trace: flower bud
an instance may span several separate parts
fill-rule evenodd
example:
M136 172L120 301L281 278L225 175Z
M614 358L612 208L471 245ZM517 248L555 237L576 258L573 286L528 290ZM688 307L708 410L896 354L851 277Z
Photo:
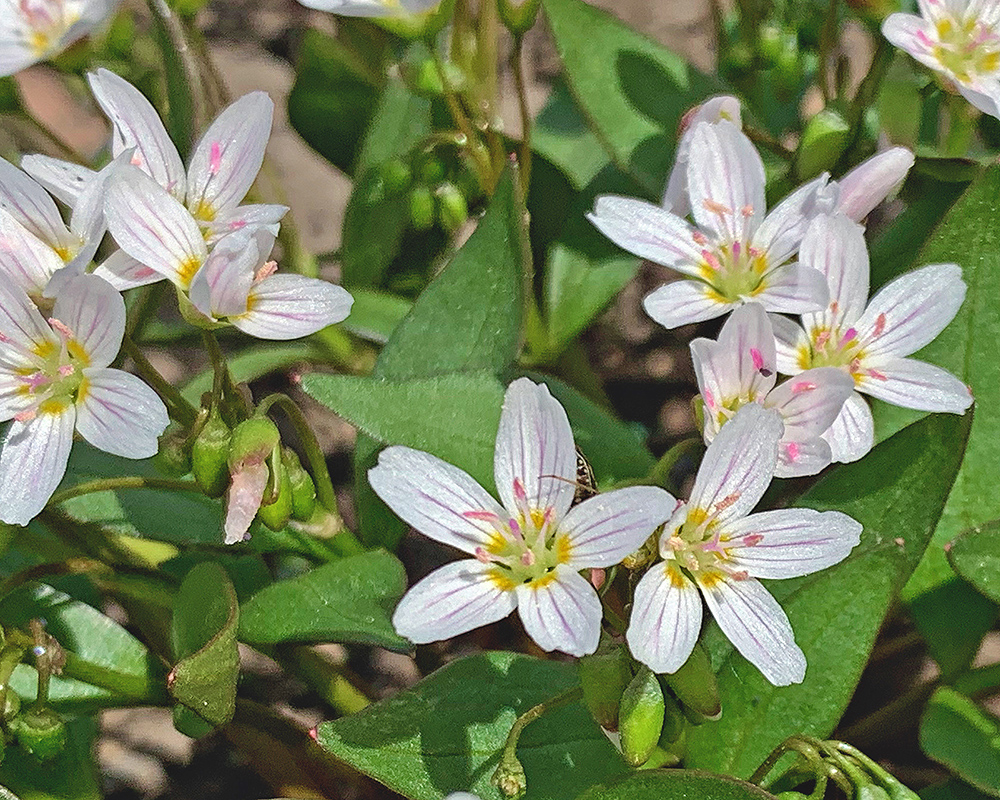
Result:
M465 198L461 191L453 182L443 182L436 188L435 195L437 202L437 216L442 229L449 233L456 231L468 219L468 206Z
M42 761L48 760L58 755L65 748L67 737L65 725L56 713L49 708L27 712L17 718L9 725L18 744L26 751Z
M521 36L529 30L534 25L540 5L540 0L497 0L500 18L503 23L515 37Z
M394 197L400 195L409 188L412 182L412 172L409 165L402 158L392 158L382 164L379 168L385 195L389 197Z
M208 497L217 498L225 492L230 480L228 461L231 438L231 432L214 406L201 430L193 442L191 456L191 470L198 486Z
M297 520L305 522L310 519L315 508L316 494L315 484L309 473L302 466L295 452L287 448L282 448L282 462L284 471L288 477L291 488L292 508L292 516Z
M433 227L435 218L435 201L431 189L425 185L417 185L410 190L409 201L410 224L417 231L427 230Z
M404 61L400 66L401 74L408 88L415 94L421 97L432 99L439 97L444 94L444 86L436 64L430 56L417 61Z
M689 659L674 674L664 674L662 678L680 702L689 720L695 724L716 720L721 716L722 710L716 677L712 670L707 654L700 645L696 645Z
M269 418L262 416L255 416L238 424L233 430L228 455L228 464L231 472L235 472L250 462L261 463L273 452L280 442L280 434L276 426Z
M172 421L167 429L159 438L159 448L154 460L156 467L163 473L172 477L180 477L191 472L192 464L192 446L187 429L178 423Z
M291 517L293 509L293 502L292 489L288 473L280 462L273 467L278 470L278 491L272 502L260 506L257 516L265 526L275 532L283 530Z
M279 430L268 417L256 416L237 425L232 434L228 462L230 482L226 497L226 504L224 527L226 544L233 544L245 539L251 523L259 511L267 488L273 477L278 479L272 484L272 489L277 488L280 496L280 475L273 476L268 468L267 459L276 453L280 440ZM271 458L273 466L277 458Z
M420 13L399 13L386 16L370 18L371 22L400 37L413 40L420 39L429 40L442 30L451 18L454 8L455 0L442 0L436 7L428 11Z
M850 142L850 126L846 119L835 109L827 107L813 116L806 125L796 154L795 167L799 180L806 181L834 167Z
M675 744L679 742L686 728L686 717L674 698L664 691L664 720L659 739L658 746L670 752Z
M443 160L432 153L420 160L417 172L419 181L429 185L433 185L438 183L443 180L447 171Z
M657 677L647 667L643 666L628 685L623 693L619 710L619 730L623 755L627 763L634 767L640 766L647 761L656 746L662 730L665 712L664 697Z
M597 651L578 660L578 668L584 703L597 723L608 730L617 730L619 726L619 707L623 694L631 679L630 659L623 646L603 635Z

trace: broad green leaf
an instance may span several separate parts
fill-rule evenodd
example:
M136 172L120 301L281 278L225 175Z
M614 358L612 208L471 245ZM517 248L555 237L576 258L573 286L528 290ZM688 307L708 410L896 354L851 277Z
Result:
M388 81L380 100L378 109L366 134L358 157L357 172L361 174L380 165L387 160L396 157L405 157L414 146L432 132L431 104L429 100L414 95L400 78Z
M861 461L835 468L795 503L801 507L843 511L864 525L861 543L843 562L826 570L798 579L764 582L784 607L809 664L804 683L776 689L727 642L713 622L706 639L718 675L723 707L722 719L689 730L688 766L748 777L772 749L792 733L805 733L824 738L833 730L850 700L893 596L917 564L940 517L961 457L969 419L950 415L936 415L911 426L877 447Z
M957 573L987 597L996 602L1000 602L1000 521L995 521L966 532L953 541L948 552L948 558Z
M923 750L930 758L948 767L969 784L995 797L1000 796L1000 720L985 711L971 700L948 687L941 687L929 700L920 723L920 743Z
M175 663L168 677L168 687L172 696L204 721L216 727L231 721L235 709L236 687L239 670L239 659L236 635L239 619L239 610L234 589L225 570L211 561L196 566L188 573L176 597L171 632Z
M543 4L565 71L570 90L594 131L618 167L638 180L649 198L658 198L664 186L676 143L678 125L684 112L720 90L718 84L695 70L679 56L639 34L609 14L580 0L544 0Z
M493 454L504 391L504 387L492 373L450 373L435 377L396 381L370 377L314 374L303 377L302 385L307 392L367 435L384 444L404 445L431 453L465 470L486 488L493 487Z
M7 788L20 800L101 800L103 794L100 787L97 768L93 754L94 741L97 733L97 722L91 717L81 717L67 723L67 745L65 750L51 761L41 762L19 748L8 744L0 769L0 786Z
M922 800L988 800L989 796L970 786L957 780L952 779L941 785L930 787L920 791L919 795Z
M320 566L298 577L279 582L261 590L240 608L240 639L251 644L277 644L285 642L345 642L371 644L398 650L410 650L410 643L395 633L390 620L392 610L406 589L407 579L402 564L393 556L384 552L369 552Z
M584 188L609 162L609 157L601 142L591 130L586 119L580 111L564 81L557 79L547 103L535 119L531 138L532 149L562 171L578 191Z
M405 796L417 800L439 800L452 791L471 791L484 800L501 800L502 795L489 781L511 726L520 713L575 686L577 678L575 666L506 652L489 652L453 661L410 689L348 717L320 725L317 740L325 750ZM628 773L622 759L582 706L576 703L545 714L526 728L516 751L525 771L528 788L523 800L570 800L595 783L610 781Z
M342 327L359 337L380 344L386 343L399 323L409 312L413 305L411 301L390 293L367 289L354 289L352 293L354 300L350 316L342 323Z
M580 796L578 800L690 800L694 798L701 800L773 800L773 796L759 787L730 777L685 770L654 770L635 773L616 783L592 787Z
M46 629L72 657L64 676L53 676L50 691L53 705L60 710L75 711L154 700L161 695L164 672L159 662L145 646L117 623L94 608L46 584L32 583L20 587L0 600L0 626L26 628L30 620L38 618L46 620ZM37 683L34 667L22 665L16 671L11 684L23 700L34 699Z
M233 378L237 383L250 382L278 370L283 370L316 357L318 351L307 342L272 344L256 343L243 351L227 358L227 363ZM203 393L212 391L214 373L212 369L207 369L190 380L181 390L182 395L191 403L199 405Z

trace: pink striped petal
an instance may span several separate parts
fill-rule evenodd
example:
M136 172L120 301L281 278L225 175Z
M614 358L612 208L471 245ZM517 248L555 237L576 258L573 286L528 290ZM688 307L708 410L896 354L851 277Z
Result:
M117 357L125 331L126 313L124 301L119 293L108 283L97 276L84 274L75 277L66 283L56 299L51 316L66 326L86 353L91 367L106 367Z
M248 299L248 312L229 319L233 325L249 335L268 340L289 340L309 335L347 318L354 299L343 287L321 280L294 274L277 274L266 278L251 287Z
M44 242L17 221L8 211L0 207L0 277L11 282L33 296L40 297L52 276L65 265L63 261L50 245Z
M893 358L877 364L877 370L873 369L863 378L858 386L859 391L895 405L916 410L962 414L972 403L973 397L969 387L951 373L935 365L911 358Z
M555 650L579 657L595 652L599 641L603 608L595 589L589 582L567 565L559 565L550 579L515 587L518 611L527 633L540 648L548 652Z
M829 303L829 290L826 280L822 274L816 270L799 263L790 263L773 270L765 276L758 291L750 299L761 304L767 311L791 314L801 314L822 309Z
M685 325L704 321L718 317L738 307L739 303L725 301L710 285L701 281L679 280L664 285L645 297L642 304L648 315L655 321L669 330Z
M9 524L25 525L42 510L64 476L72 444L75 415L73 404L67 403L60 411L44 411L27 422L12 422L3 440L0 451L0 520Z
M140 262L124 251L120 250L113 253L100 265L94 270L93 274L99 276L113 286L116 290L121 291L155 283L165 279L164 275Z
M4 159L0 158L0 207L6 211L31 233L54 249L76 247L80 244L67 228L55 203L46 191L28 175Z
M837 181L840 188L838 211L857 223L866 218L871 211L897 189L904 181L915 160L913 152L903 147L894 147L873 156L860 164Z
M833 210L837 195L836 189L827 186L828 176L824 174L795 190L775 206L762 222L753 237L752 243L754 247L764 252L770 265L777 266L794 256L798 250L811 221L816 215Z
M771 314L770 318L775 337L776 357L777 368L781 374L790 375L798 374L805 368L802 362L803 358L811 361L811 350L809 337L800 325L785 317Z
M117 369L91 367L82 371L86 382L81 388L77 401L76 429L88 442L99 449L125 458L140 459L153 457L158 452L158 439L169 423L166 408L156 393L137 377Z
M626 637L630 650L635 658L658 674L676 672L688 659L700 634L703 611L702 600L696 587L672 561L662 561L650 568L636 586L633 605Z
M833 461L846 463L858 460L870 451L874 444L874 423L870 408L862 396L855 391L845 402L839 414L830 428L822 437L830 444Z
M803 325L807 330L840 328L844 331L861 317L868 302L869 282L869 259L863 228L842 215L821 215L811 223L803 241L799 257L800 263L819 271L825 278L829 287L829 302L823 311L803 315Z
M94 170L69 162L42 155L29 155L22 158L20 167L51 194L70 208L74 207L82 191L91 178L97 174Z

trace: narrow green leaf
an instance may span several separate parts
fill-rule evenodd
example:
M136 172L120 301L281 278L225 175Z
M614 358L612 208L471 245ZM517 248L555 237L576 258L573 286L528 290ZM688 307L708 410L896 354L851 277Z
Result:
M920 724L920 743L923 750L930 758L946 766L971 785L995 797L1000 796L1000 720L986 712L971 700L948 687L941 687L929 700Z
M690 729L687 765L742 776L750 775L772 749L792 733L806 733L825 738L834 729L854 691L891 600L920 559L938 520L960 462L969 418L935 414L884 442L860 461L833 469L796 503L802 507L845 512L863 525L862 541L845 561L827 570L797 579L765 582L786 611L809 666L803 684L776 689L730 645L713 622L705 639L718 672L723 711L721 720Z
M234 713L239 663L236 634L239 618L239 610L235 591L225 570L211 561L194 566L183 582L176 598L171 632L175 664L168 677L168 688L175 699L212 726L220 726L230 721Z
M318 743L332 754L412 800L439 800L452 791L471 791L484 800L503 800L498 790L489 781L515 716L573 687L578 679L573 664L539 660L507 652L489 652L454 661L410 689L355 714L319 726ZM526 728L516 753L524 767L528 786L524 800L570 800L592 785L624 776L628 771L617 752L579 703L546 714Z
M369 552L320 566L298 577L279 582L261 590L240 608L240 638L251 644L278 644L284 642L343 642L371 644L398 650L410 650L410 643L395 633L391 623L391 612L406 589L407 579L402 564L393 556L384 552Z
M687 770L652 770L633 774L616 783L592 787L580 796L578 800L690 800L694 798L701 800L773 800L773 796L757 786L725 776Z
M994 601L1000 603L1000 521L994 521L963 533L953 541L948 552L948 557L956 572L984 595Z
M396 157L405 157L413 146L417 144L432 131L431 101L414 95L401 79L393 79L387 83L375 114L364 140L357 161L357 171L359 175L379 166L387 160Z
M93 752L94 741L97 733L97 724L95 718L81 717L67 723L67 746L63 752L50 761L41 762L18 747L8 745L0 769L0 786L7 788L20 800L101 800L103 796L98 779L98 774Z

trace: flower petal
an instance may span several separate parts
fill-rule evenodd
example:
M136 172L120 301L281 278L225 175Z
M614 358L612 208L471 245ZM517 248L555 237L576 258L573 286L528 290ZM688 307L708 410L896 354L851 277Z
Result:
M756 303L750 303L734 310L723 326L718 338L718 346L735 354L734 362L737 370L736 378L741 394L745 392L749 398L753 398L767 393L775 383L776 360L775 343L771 322L762 306Z
M871 211L897 189L904 181L915 160L913 152L903 147L893 147L864 161L837 181L840 188L840 196L837 210L855 222L860 222L866 218Z
M740 653L763 673L764 677L777 687L802 682L806 669L805 656L795 642L793 631L785 613L779 604L757 580L751 579L739 581L716 580L708 586L705 581L699 583L708 606L719 626Z
M716 318L735 308L740 304L726 301L710 286L700 281L680 280L665 284L644 298L643 307L651 318L669 330L685 325Z
M262 266L273 248L275 239L269 230L257 228L238 231L221 239L211 252L207 261L192 280L189 296L194 306L207 316L219 319L244 314L248 311L250 293L257 269Z
M484 489L462 470L428 453L401 446L391 446L381 452L378 464L367 472L369 483L376 493L400 518L428 537L473 555L477 548L489 545L497 535L496 527L481 518L486 511L506 523L508 514Z
M946 71L940 61L934 53L929 22L916 15L905 13L892 13L882 22L882 33L889 42L903 50L922 64L938 71Z
M862 367L868 360L884 356L908 356L931 342L951 321L957 313L965 297L966 285L962 279L960 266L953 264L935 264L916 269L897 278L881 289L872 299L856 326L860 340L865 343Z
M257 227L272 227L277 225L289 211L289 207L282 205L247 204L219 213L213 221L206 226L209 232L206 240L210 246L214 244L225 236L241 230ZM273 232L277 236L277 227Z
M709 446L698 471L688 505L692 509L700 509L712 515L719 524L745 515L750 512L763 495L772 478L777 458L778 443L784 429L779 413L751 403L740 408L730 421L725 424Z
M862 316L868 300L869 284L869 259L863 228L842 215L819 215L810 225L803 240L799 256L800 263L819 271L825 278L829 287L829 304L823 311L803 315L803 325L807 330L840 328L845 330Z
M619 246L636 255L692 276L700 274L698 265L702 262L701 248L694 240L695 229L687 222L671 212L645 201L625 197L605 195L597 198L594 211L586 216L601 232Z
M568 536L571 547L569 564L575 568L612 566L639 548L657 528L669 519L676 505L675 499L663 489L653 486L634 486L598 494L573 507L559 525L559 532Z
M116 290L121 291L154 283L164 280L164 275L140 262L122 250L118 250L110 255L105 261L94 270L93 274L98 276L110 283Z
M212 222L220 211L234 209L246 195L260 170L271 129L274 104L264 91L255 91L243 96L223 110L204 134L192 155L187 178L187 206L195 216L208 222Z
M269 476L269 470L265 461L245 463L231 475L231 481L225 496L224 542L228 545L248 540L248 531L261 505Z
M536 384L527 378L520 378L509 385L505 394L496 441L494 469L498 494L505 507L514 515L524 505L514 482L519 483L530 509L542 511L552 507L556 522L561 520L569 509L576 490L576 453L572 431L564 409L544 384Z
M441 0L401 0L397 3L386 0L300 0L301 4L307 7L322 11L326 11L345 16L372 17L390 17L397 16L403 13L419 13L427 10L438 4Z
M497 566L465 558L439 568L412 587L401 600L393 615L392 622L397 632L417 644L422 644L447 639L504 618L514 610L517 602L513 591L503 588L503 580L497 580Z
M67 283L55 300L52 316L69 328L74 338L82 347L88 359L88 366L106 367L118 356L125 330L126 314L124 301L119 293L106 281L96 276L84 274L75 277Z
M44 242L17 221L15 217L0 207L0 275L33 296L41 296L52 275L65 265L62 260L49 244Z
M803 369L802 359L811 360L811 349L809 337L800 325L785 317L778 315L771 315L770 319L775 336L776 360L778 371L783 374L792 375L800 373Z
M824 569L842 561L860 541L862 525L847 515L836 511L819 512L815 510L794 508L761 512L735 521L728 526L725 533L734 541L748 537L762 537L753 544L726 545L733 558L732 565L747 572L754 578L777 579L799 577Z
M753 246L765 253L768 263L772 266L780 265L794 255L798 250L812 218L827 209L829 192L827 185L828 177L825 173L795 190L774 207L767 215L754 235L752 242Z
M688 185L692 216L701 229L713 232L721 242L745 242L748 234L756 230L766 210L764 189L765 177L763 162L753 145L736 124L724 120L716 123L700 122L693 129L688 160Z
M779 444L779 452L778 461L775 468L775 477L784 478L801 477L815 475L819 473L833 462L832 450L828 442L822 438L817 436L809 438L783 438Z
M844 402L854 394L854 380L842 369L831 367L822 367L805 371L775 387L767 396L764 406L780 411L784 425L783 440L797 441L821 435L828 429L839 414Z
M42 510L64 476L72 444L75 415L73 405L68 403L59 410L45 410L28 422L12 422L4 438L0 452L0 520L10 524L25 525Z
M700 634L703 611L701 598L695 585L669 560L652 565L635 588L633 605L626 637L632 655L656 674L676 672L688 659Z
M141 459L153 457L158 452L158 439L169 423L166 408L155 392L137 377L121 370L91 367L82 371L87 384L81 390L77 402L76 428L88 442L99 449L125 458Z
M37 369L41 364L40 359L32 354L41 346L46 349L52 344L58 349L59 343L35 305L21 287L15 283L0 281L0 361L6 365L17 367L33 367Z
M52 248L76 247L78 243L67 228L54 201L42 187L26 174L6 160L0 158L0 208L4 209L29 231Z
M878 378L870 373L863 377L857 388L861 392L898 406L926 411L962 414L971 405L973 398L968 386L951 373L935 365L911 358L892 358L878 364Z
M603 607L594 587L568 565L562 564L548 578L531 584L519 584L515 589L519 615L527 633L540 648L546 651L556 650L578 657L593 653L598 647Z
M767 311L784 313L799 314L819 310L826 306L829 300L829 289L825 278L816 270L799 263L790 263L774 269L765 276L761 284L762 288L755 293L752 300L761 303Z
M831 445L832 457L835 462L847 463L858 460L871 450L874 444L874 422L869 406L862 396L855 392L845 403L831 427L821 436Z
M264 339L277 340L296 339L313 333L347 318L354 299L343 287L326 281L293 274L277 274L264 279L251 287L248 298L248 311L242 315L229 318L232 324L249 335Z
M43 155L38 154L23 157L20 164L21 168L54 196L69 207L73 208L85 186L97 173L89 168Z

